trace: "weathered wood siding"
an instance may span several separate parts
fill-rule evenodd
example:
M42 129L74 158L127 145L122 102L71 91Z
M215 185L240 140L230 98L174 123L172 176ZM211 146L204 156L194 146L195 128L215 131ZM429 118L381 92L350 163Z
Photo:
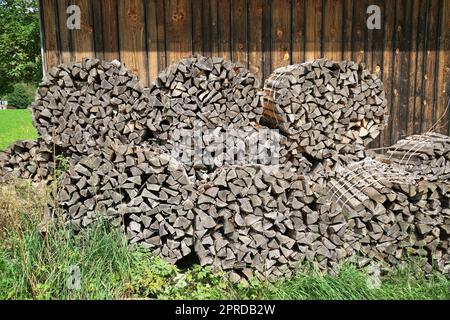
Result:
M450 84L450 0L165 0L40 0L43 35L45 68L87 57L96 57L109 60L119 59L139 76L144 85L150 83L161 69L183 57L196 53L219 56L243 63L262 80L278 67L322 57L333 59L349 59L366 63L371 70L382 78L386 86L390 113L390 126L374 145L388 145L409 134L425 132L435 124L436 131L450 134L450 110L445 110L449 98ZM369 30L366 26L366 8L372 4L380 6L382 15L381 30ZM81 7L81 30L67 30L66 25L67 16L66 9L71 3Z

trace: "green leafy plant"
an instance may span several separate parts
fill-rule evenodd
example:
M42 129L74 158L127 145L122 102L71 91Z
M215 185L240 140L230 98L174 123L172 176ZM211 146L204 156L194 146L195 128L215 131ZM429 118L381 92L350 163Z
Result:
M35 91L36 89L34 85L23 83L17 83L13 85L13 91L7 95L7 99L9 104L10 105L20 109L24 109L28 107L34 100L35 96Z
M33 0L0 0L0 96L13 91L13 84L21 82L34 83L38 83L42 77L42 65L40 53L40 37L37 1Z
M57 174L57 178L58 177L62 174L61 173L66 171L69 170L70 166L70 157L64 155L58 154L60 155L56 155L55 160L56 158L57 166L56 170Z

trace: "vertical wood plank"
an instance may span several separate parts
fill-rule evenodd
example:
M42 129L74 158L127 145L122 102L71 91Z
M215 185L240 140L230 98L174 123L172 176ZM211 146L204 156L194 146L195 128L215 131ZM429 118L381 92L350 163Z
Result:
M382 67L384 63L383 58L383 29L374 29L372 30L367 30L370 41L369 39L368 44L368 50L371 57L371 62L368 66L372 73L376 74L380 78L382 78ZM372 4L379 6L382 13L385 9L385 4L384 0L372 0L367 3ZM382 26L384 22L382 19L381 26Z
M378 78L382 79L382 70L384 63L383 59L384 51L384 34L383 27L384 21L382 16L381 25L381 29L367 30L368 39L367 43L368 43L366 55L370 58L367 59L367 66L371 72L375 74ZM381 15L385 9L385 0L372 0L367 2L366 1L366 6L371 5L377 5L381 10ZM380 136L369 144L369 148L377 148L381 146Z
M203 54L203 45L204 41L203 36L203 19L202 12L203 0L191 0L192 16L192 44L193 48L192 49L193 54Z
M410 26L410 13L412 2L403 0L396 0L396 28L395 43L394 66L394 85L393 89L394 97L392 112L393 112L391 132L391 144L397 142L400 138L404 138L407 134L406 129L407 125L408 109L407 110L409 73L408 74L410 45L410 35L411 31Z
M218 37L219 51L219 55L225 59L231 59L231 34L230 30L231 18L231 0L223 0L218 2L218 8L219 13L218 18Z
M168 64L167 59L167 54L166 31L166 10L168 10L166 7L166 0L156 0L156 19L157 28L158 60L158 70L162 70L166 68Z
M262 27L263 39L263 78L264 80L268 78L272 71L271 69L272 61L271 63L272 58L271 39L272 5L272 0L263 0L263 23Z
M439 59L437 80L438 87L437 104L436 108L437 122L439 119L438 127L438 131L444 134L450 135L450 107L446 110L450 97L450 19L450 1L441 1L443 7L440 7L442 18L441 18L439 50Z
M273 70L279 67L285 66L290 64L291 56L290 58L291 46L291 0L278 0L275 5L272 9L272 53L272 70Z
M353 2L353 7L352 32L352 60L359 63L366 62L366 55L365 57L366 49L366 41L367 39L366 34L367 30L366 19L366 8L365 1L358 0Z
M416 70L414 78L415 85L414 86L414 106L413 110L414 114L414 124L413 128L415 133L422 133L423 101L423 88L424 66L425 68L424 59L424 55L425 37L427 18L427 0L419 0L418 5L418 24L416 36Z
M305 11L306 19L306 56L305 60L308 61L322 57L321 37L322 37L322 0L306 0L306 13Z
M353 13L354 7L353 0L344 0L343 7L343 13L342 17L343 21L342 40L343 41L342 58L344 60L352 60L352 43L353 23L352 25L353 17Z
M423 110L422 131L427 131L431 129L434 124L434 111L435 103L434 99L435 97L434 90L436 86L434 77L437 52L436 51L438 42L437 35L438 25L439 7L438 9L439 1L437 0L428 0L428 7L427 24L425 38L425 46L426 52L424 53L425 65L423 91Z
M331 60L340 60L342 55L342 24L344 23L342 19L343 9L343 0L324 0L323 7L324 5L323 28L323 45L324 57Z
M145 32L144 6L142 0L119 0L119 25L120 53L121 59L125 66L138 76L142 84L146 84L148 78L146 45Z
M364 25L365 23L364 30L364 44L365 56L364 61L366 65L367 68L371 71L372 71L373 60L372 50L373 40L374 42L373 35L374 35L372 31L367 26L367 20L369 16L369 14L367 14L367 7L372 4L374 4L372 0L364 0Z
M219 15L218 0L210 0L206 1L202 0L191 0L192 16L192 26L193 34L192 39L193 53L198 53L207 56L215 56L219 55L219 48L220 46L218 36L218 17Z
M407 121L408 125L406 131L407 135L413 135L415 128L415 104L416 90L415 92L416 85L417 65L417 53L418 41L417 37L420 19L418 14L419 12L420 0L413 0L411 14L411 32L410 39L411 39L409 63L409 73L408 71L409 79L408 110Z
M306 23L305 14L305 6L306 0L293 0L293 4L292 11L293 9L292 18L292 45L292 63L296 64L301 63L305 61L305 27L306 29L305 21Z
M58 24L57 23L58 29L60 48L59 47L60 53L60 58L61 62L66 64L72 61L74 61L73 52L72 53L73 47L72 36L70 31L67 27L67 17L68 19L67 9L69 5L69 1L65 0L57 0Z
M82 61L83 58L89 58L94 57L94 50L93 43L94 45L93 34L93 27L91 19L90 6L89 0L70 0L69 3L75 5L79 6L81 10L81 29L70 30L71 36L73 40L73 57L74 61Z
M55 0L42 0L42 15L43 19L42 23L44 34L44 63L46 71L59 64L59 54L57 46L57 36L56 32L57 28L57 24L56 7Z
M103 12L102 21L102 31L104 58L107 61L120 60L119 38L118 21L118 11L117 13L118 5L117 0L100 0L102 7L102 14Z
M232 49L232 58L233 62L239 62L248 67L248 58L247 35L247 11L246 0L231 0L231 8L232 12L231 19L231 27Z
M400 138L406 137L408 134L408 129L410 126L408 120L410 111L409 104L411 92L410 91L410 83L412 78L410 72L412 54L411 56L412 46L411 42L412 32L412 19L413 1L407 0L402 0L401 7L402 5L403 24L401 31L401 36L399 45L401 52L401 74L398 107L399 119L400 127L395 130L398 135L393 137L395 142Z
M262 30L263 8L263 3L258 0L249 0L249 10L250 14L248 23L249 27L249 69L253 74L257 76L261 84L263 81L262 77L263 69L262 36L263 38Z
M94 29L95 57L102 60L105 60L104 48L103 37L103 6L102 1L94 0L90 0L91 2L93 27Z
M219 55L218 32L218 14L219 16L218 7L218 3L222 0L210 0L210 13L209 17L210 19L211 41L211 53L214 57Z
M382 26L383 30L384 38L383 44L384 48L384 54L383 59L384 63L382 69L382 76L385 88L387 100L388 105L387 106L389 114L389 119L387 128L381 132L380 137L380 146L385 147L390 146L390 129L392 125L392 73L394 44L392 40L395 35L395 16L394 11L395 11L392 7L392 1L385 1Z
M401 80L402 54L400 46L402 44L403 36L403 26L404 20L402 4L402 0L395 0L395 14L396 18L394 38L394 51L392 69L393 76L392 74L393 83L391 97L392 101L391 112L392 116L391 116L390 137L389 143L392 145L398 140L399 132L401 130L400 117L400 94Z
M211 6L210 8L211 1L209 0L207 1L202 1L201 13L202 29L202 49L203 55L207 56L211 56L212 50L211 39L212 35L211 24Z
M166 31L165 35L166 39L166 46L168 64L174 63L183 58L191 55L192 51L192 36L191 32L192 28L191 21L191 14L190 1L186 0L171 0L165 1L166 9L166 24L165 22Z
M42 70L44 76L46 72L45 49L45 42L44 21L44 14L43 9L44 11L42 0L38 0L38 13L39 21L40 35L39 33L40 41L41 57L40 57L42 65Z
M157 9L156 0L146 0L147 22L146 20L147 34L147 49L148 53L149 77L149 83L153 82L156 78L158 73L158 40L157 27L158 29L157 20Z

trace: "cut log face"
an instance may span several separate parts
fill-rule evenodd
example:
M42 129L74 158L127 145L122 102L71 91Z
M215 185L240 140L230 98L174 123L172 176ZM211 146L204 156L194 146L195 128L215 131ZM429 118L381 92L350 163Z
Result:
M94 59L86 59L82 62L69 65L61 65L52 69L40 84L37 93L37 98L31 107L34 125L44 140L48 143L53 143L71 153L79 155L90 154L109 144L113 140L118 140L125 144L139 144L153 132L159 129L162 105L160 96L151 95L139 85L137 77L118 62L105 62Z
M6 151L0 153L0 184L17 178L24 179L29 179L35 182L48 180L48 181L52 180L54 172L54 168L58 161L54 157L52 148L40 139L35 141L19 141L10 146Z
M265 82L263 94L264 120L286 133L290 140L299 144L299 150L317 159L331 158L336 153L350 154L363 150L366 145L374 139L385 126L387 121L386 110L387 103L382 82L362 65L349 61L336 62L325 59L321 59L297 65L292 65L275 70Z

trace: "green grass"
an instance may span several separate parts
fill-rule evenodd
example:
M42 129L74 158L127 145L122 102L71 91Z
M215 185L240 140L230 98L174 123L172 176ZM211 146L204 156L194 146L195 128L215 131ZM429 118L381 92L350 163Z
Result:
M25 109L19 110L0 110L0 151L4 150L13 143L18 140L28 140L37 138L37 133L35 129L32 125L31 115L29 111Z
M338 276L324 275L314 271L299 273L290 279L273 284L252 281L249 285L234 285L225 280L223 274L198 266L182 271L158 258L150 258L149 253L137 246L130 250L123 235L117 230L111 230L107 224L100 222L92 229L83 231L76 235L62 226L57 224L50 228L44 238L36 229L45 203L45 194L36 194L29 183L21 183L10 186L0 186L0 214L6 214L7 218L2 224L0 219L0 250L0 299L346 299L450 299L450 279L437 273L426 276L418 269L412 266L402 271L398 270L383 276L379 287L371 290L368 285L369 276L366 271L349 264L344 266ZM70 290L69 285L76 282L68 282L74 275L69 273L74 267L79 269L79 287Z

